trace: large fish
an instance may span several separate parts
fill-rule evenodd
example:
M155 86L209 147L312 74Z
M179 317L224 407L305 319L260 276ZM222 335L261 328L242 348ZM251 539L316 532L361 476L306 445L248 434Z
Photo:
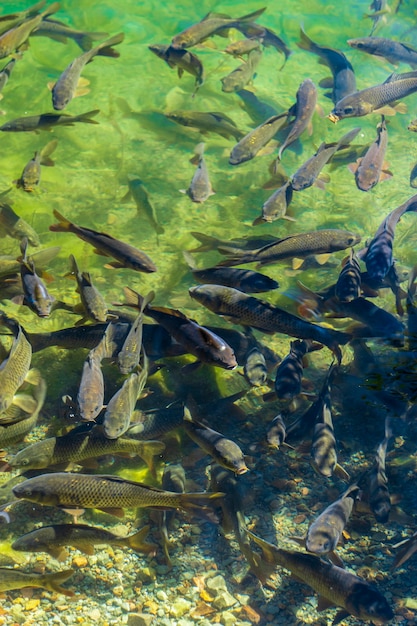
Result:
M344 118L363 116L373 112L388 113L392 113L392 108L390 109L388 105L417 91L417 70L402 74L391 74L384 83L358 91L346 96L338 101L328 117L334 123Z
M285 112L280 114L275 114L264 121L256 128L243 137L233 148L230 154L229 161L230 165L237 165L247 161L253 159L264 146L275 136L278 131L286 122L288 114L289 113ZM240 95L245 90L240 90Z
M0 568L0 590L1 592L28 587L32 587L43 588L54 593L60 593L68 597L72 597L76 594L71 590L66 589L60 585L73 575L74 570L70 570L58 571L42 574L34 572L30 573L15 569L9 568Z
M166 117L172 121L181 125L199 130L203 134L213 132L227 138L233 137L238 141L246 134L238 129L234 121L229 117L223 113L219 112L204 112L194 111L176 110L165 114Z
M191 47L203 41L212 35L222 30L232 28L238 28L240 24L254 21L265 11L265 7L239 18L230 18L213 13L209 13L199 22L189 27L177 35L172 38L171 46L175 49L182 49Z
M114 238L110 235L74 224L67 219L56 210L53 210L54 216L60 221L50 226L49 229L54 232L70 232L92 245L98 253L103 255L112 257L116 260L108 264L114 267L123 267L146 273L155 272L157 269L151 259L142 251L124 242Z
M197 512L203 507L210 506L224 496L222 493L205 492L201 493L186 493L182 494L161 490L141 483L123 479L113 475L92 475L77 473L66 473L58 472L50 474L43 474L27 480L13 487L13 493L17 498L21 498L47 506L53 506L66 509L77 508L96 508L120 515L123 508L173 508Z
M229 74L221 79L222 85L222 92L231 93L244 89L246 86L252 79L262 56L262 51L259 49L253 49L248 55L247 61L244 62Z
M42 12L32 17L30 15L20 23L0 35L0 58L4 58L18 50L26 43L31 33L42 21L46 17L58 11L60 7L59 2L55 2Z
M289 131L284 142L280 147L276 161L280 160L285 149L301 135L310 123L317 103L317 90L311 79L305 79L298 88L296 95L296 102L289 110L289 116L294 116L294 119L289 128Z
M72 28L60 21L52 18L45 18L31 33L31 37L37 36L46 37L62 43L67 43L68 38L74 40L81 49L85 51L89 50L92 48L94 41L102 39L109 36L107 32L90 32L80 31Z
M5 313L0 311L0 325L4 325L10 329L14 336L13 343L9 355L0 365L0 414L4 412L12 404L16 392L21 386L28 376L31 362L32 352L31 346L20 324L16 321L8 317Z
M367 53L373 55L385 58L391 63L396 64L401 63L407 63L415 69L417 66L417 50L408 44L381 37L366 37L362 38L357 38L346 40L351 47Z
M202 63L196 55L185 49L177 49L169 45L154 44L147 47L160 58L164 60L170 68L177 68L179 78L181 78L184 72L185 71L194 76L195 76L195 86L193 96L204 83L204 69Z
M33 396L37 405L29 416L25 413L26 416L22 418L21 415L24 412L19 408L19 413L20 417L18 421L13 421L13 423L0 425L0 447L4 448L10 445L20 441L29 433L36 424L41 410L45 401L47 388L44 380L40 378L39 382L34 388ZM2 414L1 418L9 412L16 405L11 405L7 411Z
M85 65L93 60L94 57L98 55L118 57L119 53L113 50L112 46L116 45L122 42L124 38L124 33L119 33L91 49L85 52L70 63L61 75L55 84L52 89L52 98L53 108L59 111L64 109L74 97L80 77Z
M0 126L0 131L7 132L38 132L41 130L49 131L56 126L72 126L77 122L93 124L98 124L98 122L92 118L96 116L101 111L98 109L77 115L71 115L63 113L46 113L42 114L16 118Z
M342 619L350 615L362 620L386 623L394 617L394 613L385 598L374 585L344 569L324 561L317 556L281 549L247 531L248 536L262 549L262 557L268 565L276 564L290 571L294 577L306 584L319 594L319 607L337 606L341 608L333 623L337 623Z

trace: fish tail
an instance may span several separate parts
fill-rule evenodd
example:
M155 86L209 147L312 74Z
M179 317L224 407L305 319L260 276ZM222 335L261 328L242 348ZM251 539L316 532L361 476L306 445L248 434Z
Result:
M145 539L149 533L150 527L151 526L147 525L134 534L126 538L126 543L132 550L143 553L155 555L157 549L157 545L155 544L145 542Z
M300 28L300 42L297 42L297 46L300 48L314 53L318 53L319 48L307 35L304 30L302 26Z
M156 474L155 465L155 461L154 457L161 454L165 449L165 443L158 441L146 441L145 444L144 449L140 452L140 456L144 461L148 467L151 473L155 478Z
M70 578L74 574L74 570L70 569L59 572L55 572L47 574L42 578L43 585L47 590L59 593L71 597L75 595L74 591L67 589L63 588L61 584Z
M263 14L267 7L263 7L263 8L241 17L236 20L238 22L250 22L255 20Z
M144 298L141 294L126 286L123 290L126 298L125 305L133 307L138 309L143 312L151 301L152 301L155 295L153 291L149 292Z
M41 13L38 15L42 15L43 18L45 18L50 15L51 15L56 12L60 9L60 5L59 2L54 2Z
M76 38L76 42L83 51L89 51L93 46L93 42L108 36L108 32L86 32Z
M116 45L122 42L125 36L125 33L118 33L104 42L98 45L94 50L94 54L92 56L98 55L102 56L106 56L116 58L120 56L119 52L114 50L112 46Z
M96 124L100 123L90 118L94 117L100 113L100 109L96 109L79 115L78 116L74 116L73 121L75 121L92 124Z
M281 564L277 558L277 552L278 548L246 529L245 528L244 533L251 539L261 548L262 554L262 560L265 565L268 569L278 564Z
M191 252L199 252L212 250L216 248L219 242L217 238L195 231L191 231L191 235L199 241L203 245L188 251Z
M59 220L59 224L53 224L49 226L49 230L53 231L54 232L70 232L73 225L70 221L61 214L55 209L54 208L53 213L54 217Z

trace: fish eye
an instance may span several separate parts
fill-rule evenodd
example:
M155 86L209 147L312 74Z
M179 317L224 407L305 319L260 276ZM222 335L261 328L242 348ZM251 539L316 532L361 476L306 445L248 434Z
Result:
M344 113L349 115L349 114L353 113L353 107L345 107L343 110Z

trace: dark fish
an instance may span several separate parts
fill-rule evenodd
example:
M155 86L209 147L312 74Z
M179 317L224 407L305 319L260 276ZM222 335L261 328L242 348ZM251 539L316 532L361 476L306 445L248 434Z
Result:
M274 137L277 132L285 123L288 115L286 111L285 113L273 115L264 121L256 128L243 137L233 148L230 154L229 161L230 165L237 165L247 161L253 159L264 146ZM240 94L244 90L240 90Z
M392 437L392 432L389 417L386 417L385 424L385 435L378 447L374 463L372 468L369 473L368 479L369 497L369 505L378 523L387 523L389 518L391 507L390 495L388 488L388 480L385 472L386 456L389 442Z
M50 158L50 154L56 149L58 141L56 140L52 140L40 150L35 152L34 156L27 164L24 169L20 178L16 182L16 186L23 189L24 191L31 192L39 185L41 174L41 165L52 166L54 165L54 161Z
M288 134L284 142L281 146L278 153L277 161L281 160L284 150L302 134L309 124L315 109L317 100L317 91L313 82L309 79L305 79L300 85L296 94L296 102L289 110L289 116L294 116L294 120L290 127Z
M364 16L370 18L373 23L370 34L371 37L378 25L382 21L386 22L386 16L390 11L387 0L373 0L369 8L374 11L373 12Z
M412 536L392 546L392 548L396 549L401 547L401 549L396 555L394 561L392 565L392 569L400 567L417 551L417 531Z
M417 66L417 50L413 48L408 44L381 37L365 37L361 38L350 39L346 42L353 48L358 49L369 54L379 56L387 59L390 63L397 64L401 62L408 63L411 67L416 68Z
M202 142L195 147L195 156L191 161L193 164L198 164L190 184L187 190L182 190L189 196L193 202L202 203L206 201L210 196L215 194L209 179L208 169L204 157L204 152L205 146L204 142Z
M259 346L256 345L250 349L246 355L243 370L244 376L251 386L261 386L266 383L268 376L268 370L265 358Z
M4 202L0 202L0 230L4 230L9 236L21 241L26 238L31 245L36 247L40 245L39 236L30 224L16 214L10 205ZM19 269L19 264L17 263L16 273Z
M32 354L31 346L20 324L15 320L7 316L4 312L0 311L0 325L4 325L12 331L14 337L11 349L6 359L0 365L0 414L7 410L12 403L16 392L27 378L29 374Z
M209 13L199 22L189 27L177 35L172 38L171 46L175 49L182 49L191 47L203 41L212 35L225 28L238 28L241 23L251 22L256 19L265 11L265 7L254 12L238 18L233 19L215 14Z
M286 437L286 426L282 415L281 413L276 416L273 419L268 425L268 431L267 429L266 439L269 446L274 449L278 449L284 444Z
M263 26L251 22L249 23L242 23L236 27L239 31L247 37L257 38L262 40L262 45L266 47L273 47L278 51L284 54L284 63L281 68L282 69L292 52L281 38L272 30Z
M186 478L184 469L181 464L165 465L162 477L162 488L166 490L173 491L179 493L185 493L185 488ZM169 554L169 549L170 543L168 535L168 528L172 520L175 515L175 511L162 511L157 513L159 517L159 528L162 540L163 548L166 564L170 567L173 565Z
M43 526L23 535L13 542L13 550L31 552L45 552L60 560L65 553L65 548L71 546L88 555L94 555L94 545L108 545L120 547L127 547L137 552L148 554L155 553L157 546L154 544L146 543L145 539L151 527L146 526L133 534L128 536L120 536L102 528L89 526L82 524L62 524L50 526Z
M198 282L203 283L223 285L235 288L247 293L259 293L268 291L279 288L279 283L273 279L256 271L234 268L215 267L202 269L197 269L194 264L191 254L184 252L184 256L189 266L193 276Z
M102 323L106 321L108 316L108 309L103 297L92 282L91 276L89 272L80 272L74 255L70 255L71 271L77 282L77 290L80 296L81 302L83 309L83 317L77 321L75 325L80 325L86 321L89 320Z
M337 370L337 366L332 364L329 369L318 399L315 404L316 406L316 418L313 430L311 448L311 454L313 467L322 475L328 477L333 475L338 464L337 462L336 441L334 433L331 410L331 383L334 375Z
M117 268L121 267L128 268L138 271L149 273L157 271L156 267L149 257L142 251L105 233L76 225L68 220L55 209L52 214L59 220L58 224L51 225L49 229L54 232L72 232L89 244L93 245L98 254L112 257L116 260L108 264L113 267Z
M318 55L322 61L329 67L332 73L332 79L319 82L320 86L331 87L332 92L324 94L328 97L336 104L340 100L346 96L356 91L356 81L354 71L352 65L346 57L341 51L330 48L320 46L312 41L306 34L301 26L300 31L300 42L297 43L298 47Z
M252 250L248 252L242 251L240 255L229 258L219 263L219 266L232 266L247 263L257 262L261 266L273 263L283 259L296 257L301 258L312 255L325 254L345 249L354 245L360 241L360 236L348 231L335 229L323 229L292 235L278 240L257 249Z
M32 259L27 257L27 251L28 239L22 239L21 246L22 258L20 271L23 290L23 304L27 306L40 317L48 317L55 299L48 291L45 285L37 273Z
M392 177L392 173L387 169L388 165L385 162L385 155L388 143L388 134L384 116L383 115L381 121L377 127L377 138L370 146L364 156L357 160L356 164L349 165L349 169L355 174L355 179L358 189L366 192L373 188L378 182Z
M126 435L138 437L141 440L148 440L158 438L183 425L184 411L184 405L181 403L175 403L165 408L146 411L135 411L132 417L131 424Z
M62 22L58 20L50 18L45 18L31 33L31 37L37 36L46 37L62 43L67 43L67 39L73 39L82 50L86 51L91 49L95 40L99 40L108 36L108 32L89 32L79 31L70 27Z
M61 586L61 584L70 578L73 574L74 570L55 571L50 573L40 574L35 572L29 573L23 572L17 569L9 568L0 568L0 590L1 592L28 587L35 587L44 588L54 593L60 593L68 597L73 597L76 593Z
M120 33L90 49L85 52L70 63L57 80L52 89L52 98L53 108L58 111L62 110L67 106L74 96L80 79L81 74L86 64L91 62L95 56L100 55L105 56L118 57L119 53L113 50L112 46L116 45L122 42L124 38L124 33Z
M204 424L195 420L191 416L187 408L185 410L183 426L185 431L193 441L216 461L220 465L238 475L245 474L248 470L245 461L243 452L235 442L227 438L221 433L212 429Z
M375 586L342 568L327 562L313 555L281 549L248 532L248 536L262 549L262 557L269 564L276 564L290 571L296 578L309 586L319 594L319 604L324 606L335 605L342 608L333 623L337 623L349 614L362 620L386 623L394 617L394 613L386 600Z
M204 69L202 63L196 55L185 49L177 49L169 45L154 44L147 47L160 58L164 60L170 68L177 68L179 78L183 76L184 71L195 77L195 86L193 96L204 83Z
M139 218L144 213L158 235L165 232L164 228L158 222L155 209L151 202L147 191L143 184L143 181L138 178L130 178L128 181L128 185L129 189L126 195L122 199L123 202L132 196L136 205Z
M6 85L10 77L12 71L17 61L17 59L16 58L12 58L2 69L0 72L0 99L3 97L1 93Z
M310 341L305 341L297 340L292 342L291 341L289 354L284 358L278 366L274 383L276 395L280 399L290 400L301 393L301 383L304 367L304 358L309 351L315 349Z
M305 339L312 339L326 345L331 349L337 349L338 344L345 344L349 340L350 335L315 325L299 318L279 308L232 288L215 285L203 285L189 289L190 296L218 315L224 316L235 323L253 327L264 332L271 333L279 332L294 337Z
M259 49L255 49L248 53L247 61L244 62L229 74L221 79L222 85L222 92L231 93L244 89L249 82L253 79L256 69L262 57L262 51Z
M417 188L417 162L413 167L410 173L410 186L413 188Z
M244 133L238 129L234 121L226 115L220 112L205 112L176 110L165 114L168 119L181 125L199 130L203 134L213 132L227 139L234 137L238 142L244 135Z
M279 241L279 238L272 235L257 235L244 238L239 238L231 240L224 240L202 233L193 230L190 234L198 240L202 245L188 252L200 252L212 250L217 250L223 254L227 254L235 252L241 252L247 250L252 250L266 245L270 243ZM230 248L232 251L228 252Z
M16 118L0 126L0 131L7 132L28 132L32 131L37 132L41 130L50 130L54 127L59 125L68 126L73 126L76 122L80 122L92 124L98 124L98 122L92 118L101 112L97 109L81 114L72 116L68 114L60 113L47 113L38 115Z
M354 252L353 248L351 248L350 255L344 264L337 281L335 288L335 296L342 302L349 302L360 297L361 293L361 274L359 262Z
M402 74L391 74L384 83L361 90L346 96L338 101L328 117L334 123L346 117L352 117L363 116L373 112L388 113L393 111L387 105L405 97L417 91L417 70Z
M54 2L41 13L31 16L32 13L24 20L0 35L0 58L5 58L21 48L27 41L31 33L42 21L46 17L58 11L60 7L59 2Z
M369 276L376 279L381 280L386 276L393 263L393 244L396 225L405 212L417 212L417 194L388 214L377 230L374 237L366 248L360 251L359 255L365 262Z
M21 498L47 506L54 506L66 509L77 508L96 508L114 513L120 513L120 509L127 508L172 508L198 512L201 507L209 506L222 497L223 493L186 493L182 494L161 490L141 483L123 479L116 476L106 475L56 472L51 474L42 474L21 483L13 488L13 493L17 498Z

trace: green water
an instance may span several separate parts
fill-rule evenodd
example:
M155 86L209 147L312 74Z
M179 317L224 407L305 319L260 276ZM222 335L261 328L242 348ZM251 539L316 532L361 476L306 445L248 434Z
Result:
M315 187L294 195L290 212L297 221L280 220L255 227L251 226L271 192L262 189L273 155L262 156L235 168L228 164L228 155L235 142L213 134L205 135L207 164L215 194L203 204L195 204L179 190L188 188L195 169L189 161L201 134L168 121L162 114L177 109L225 112L246 133L254 126L237 95L222 92L220 80L240 63L222 52L228 41L217 36L195 50L207 70L205 83L192 99L194 78L185 72L182 78L148 50L149 43L168 43L174 35L214 10L240 16L262 7L264 3L160 2L61 1L57 18L80 30L125 34L118 59L98 57L84 69L83 76L90 81L88 94L74 99L64 111L72 116L99 108L98 125L80 124L39 133L1 133L0 192L14 187L5 200L40 234L42 248L59 244L61 250L48 269L54 280L47 287L55 297L75 305L78 301L73 282L64 276L69 270L68 256L74 253L82 270L89 270L108 303L122 300L124 285L144 293L154 289L157 304L176 307L204 324L219 324L219 319L190 299L186 290L194 284L181 252L197 245L189 231L198 231L225 239L267 233L279 236L322 228L345 228L360 234L363 242L371 238L385 215L414 195L408 177L417 159L417 136L406 129L416 116L416 93L405 99L409 112L389 118L387 160L393 176L365 194L356 188L353 176L346 166L334 170L324 191ZM301 23L312 41L344 51L354 67L358 90L384 81L396 68L387 61L350 49L345 40L370 34L371 21L363 16L370 9L366 1L340 3L311 1L270 3L259 22L278 33L293 52L282 70L284 57L273 48L266 48L251 87L259 99L282 111L292 106L300 82L309 77L317 84L330 73L327 67L319 64L317 57L296 47ZM258 462L251 512L252 521L262 518L264 492L256 491L262 475L267 476L269 501L275 496L281 503L283 521L274 519L278 536L305 533L313 505L322 502L319 512L332 498L322 477L315 476L307 463L262 460L263 448L255 445L253 460ZM53 111L48 83L55 82L66 66L82 52L72 40L65 44L34 36L3 92L0 123L19 117ZM383 434L383 420L377 423L362 390L346 387L352 396L339 398L338 434L343 441L343 459L353 475L365 456L370 461ZM127 269L107 270L104 258L94 254L92 247L69 234L49 232L53 208L79 225L104 231L145 251L158 266L158 272L146 276ZM335 141L353 127L362 127L355 144L373 142L379 115L341 121L333 126L326 117L333 105L318 86L318 109L313 118L313 133L302 135L302 154L287 150L281 162L290 176L324 141ZM60 397L78 383L85 352L74 354L56 350L37 355L33 363L41 368L49 387L46 404L50 418L56 415ZM305 592L311 602L296 618L295 611L304 606L299 594L293 604L290 586L283 575L284 592L271 601L283 611L279 618L267 610L271 597L251 587L232 585L231 593L254 593L254 604L266 616L261 623L332 623L327 613L317 618L311 593ZM58 138L54 167L43 167L39 189L30 194L12 185L33 153L53 138ZM389 13L375 34L417 45L414 7L410 1L402 3L398 14ZM416 567L411 560L406 566L411 574L405 592L398 593L408 574L390 575L391 558L385 548L375 567L381 572L382 591L394 594L398 609L406 596L417 594ZM298 278L314 289L333 283L338 273L330 266L295 274L285 262L267 268L285 291ZM30 331L48 331L72 325L78 317L56 310L49 319L40 319L24 308L4 300L1 307ZM224 395L243 388L242 378L235 372L203 370L188 382L202 398L218 387ZM142 178L165 232L158 239L147 218L138 214L133 199L123 202L129 176ZM251 430L278 413L277 404L267 406L255 390L248 400L239 427L248 455L252 444ZM417 263L415 216L410 213L399 222L395 242L395 259L411 268ZM105 581L94 598L94 576L85 568L70 587L92 588L92 606L100 608L98 623L121 623L105 609L115 583ZM182 388L178 364L168 366L151 385L156 404L174 400L173 389ZM350 568L374 564L369 550L350 543L344 555ZM386 526L374 524L372 528L386 533L385 547L406 530L415 532L411 517L405 523L394 520ZM306 374L316 391L330 362L330 354L324 349ZM274 471L290 480L301 476L303 481L294 493L281 493L269 485ZM288 338L264 336L267 344L284 357L289 347ZM181 582L187 564L195 576L203 573L197 552L188 563L185 555L178 577ZM18 255L18 243L7 236L0 244L2 254ZM195 256L200 268L214 264L220 257L214 252ZM29 7L31 2L1 2L1 14ZM262 297L294 310L294 303L274 292ZM157 588L167 590L162 573L144 595L153 600ZM386 291L377 303L395 314L394 297ZM395 475L397 488L412 477L412 470ZM13 527L13 538L32 526L22 515L20 528ZM302 528L287 521L299 513L308 515ZM374 342L375 352L388 360L391 349ZM168 613L157 622L182 625L178 618ZM371 437L359 418L372 413ZM230 581L234 565L224 567L219 563L219 570ZM123 561L115 576L122 576L123 568L144 566ZM205 619L227 623L219 610ZM410 517L416 513L409 496L404 507ZM413 624L412 617L402 614L395 623ZM241 558L236 545L227 558ZM149 612L135 597L136 611ZM109 365L107 371L114 387L116 378ZM121 599L133 601L127 588ZM213 557L204 553L208 570ZM124 621L130 611L125 604L122 613ZM407 65L399 65L398 72L410 71ZM84 624L91 624L83 606ZM207 624L203 619L192 618L195 624ZM169 594L171 604L180 591ZM2 526L2 540L10 535ZM7 613L4 624L14 623ZM301 493L301 485L307 486L308 494ZM208 538L216 543L216 531ZM340 262L344 252L334 255ZM205 486L201 475L199 489Z

